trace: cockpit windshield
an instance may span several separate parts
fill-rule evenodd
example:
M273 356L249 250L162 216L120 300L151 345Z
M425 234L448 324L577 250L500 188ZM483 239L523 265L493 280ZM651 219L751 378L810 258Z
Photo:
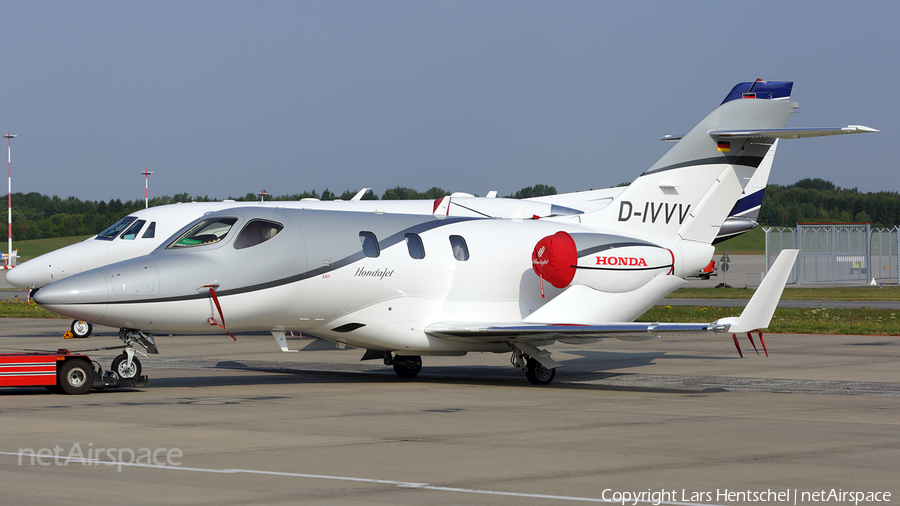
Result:
M167 249L191 247L212 244L216 243L224 239L237 220L237 218L222 217L220 218L211 218L203 220L195 225L173 242L168 245Z
M108 228L97 235L96 239L107 240L113 240L134 221L137 219L131 216L128 216L123 218Z

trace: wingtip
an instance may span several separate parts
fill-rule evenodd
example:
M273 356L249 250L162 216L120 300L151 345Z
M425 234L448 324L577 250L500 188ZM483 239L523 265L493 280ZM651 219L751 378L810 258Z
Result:
M841 130L851 131L855 133L881 133L881 131L873 128L862 125L849 125Z

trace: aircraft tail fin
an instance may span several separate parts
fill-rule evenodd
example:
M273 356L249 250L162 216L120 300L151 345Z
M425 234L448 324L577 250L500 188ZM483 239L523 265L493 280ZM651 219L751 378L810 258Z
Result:
M873 132L879 131L859 124L836 128L785 129L785 124L799 104L788 101L793 82L769 82L758 80L736 85L720 105L683 136L666 136L665 140L677 140L674 146L604 208L583 217L583 222L610 228L627 228L629 233L709 244L713 242L736 203L745 195L758 168L771 163L776 140Z
M622 226L658 237L679 238L709 244L714 240L719 230L775 142L776 136L743 137L733 138L727 134L737 131L773 131L782 128L797 107L796 103L788 101L792 82L758 82L737 84L721 105L709 114L685 135L678 137L676 144L619 195L613 203L589 218L613 226Z

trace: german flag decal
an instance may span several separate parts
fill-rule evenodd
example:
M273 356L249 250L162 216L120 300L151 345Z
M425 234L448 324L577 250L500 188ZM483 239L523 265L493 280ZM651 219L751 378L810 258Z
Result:
M718 151L723 152L730 152L730 142L728 141L718 141Z

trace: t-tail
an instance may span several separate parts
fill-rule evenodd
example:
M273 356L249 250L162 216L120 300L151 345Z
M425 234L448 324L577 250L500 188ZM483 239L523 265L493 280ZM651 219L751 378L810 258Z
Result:
M878 131L867 127L855 126L839 128L785 129L785 125L799 104L789 101L793 82L769 82L759 80L736 85L721 104L685 135L671 138L676 144L620 194L605 208L584 220L604 227L626 229L631 233L655 238L678 239L705 244L712 244L737 201L745 196L754 175L767 156L777 139L783 139Z

